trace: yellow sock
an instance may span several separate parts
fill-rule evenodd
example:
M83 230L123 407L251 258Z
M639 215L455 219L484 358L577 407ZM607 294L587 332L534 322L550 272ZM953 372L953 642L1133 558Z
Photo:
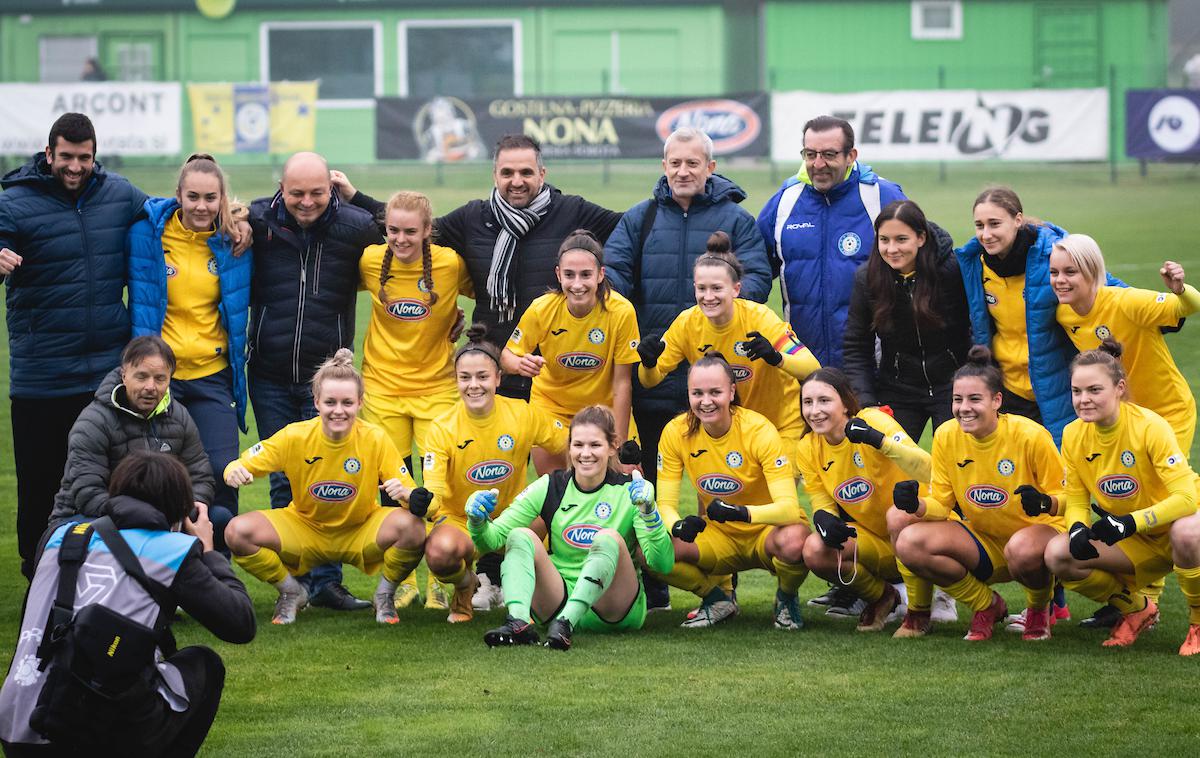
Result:
M415 571L410 571L407 575L400 580L399 585L404 586L409 586L416 590L416 576Z
M1200 624L1200 568L1182 568L1176 567L1175 572L1180 588L1187 601L1189 609L1189 624Z
M665 576L659 577L672 586L693 593L702 598L706 596L713 588L717 586L722 577L712 577L705 573L696 565L680 561L676 561L671 572ZM727 575L724 579L731 581Z
M896 564L905 586L907 595L907 606L910 611L930 611L934 589L932 582L916 575L910 569L897 559Z
M772 562L779 584L779 590L786 595L795 595L801 585L809 574L809 570L803 563L795 564L785 562L774 556Z
M1157 605L1165 589L1165 578L1159 578L1140 590L1143 594Z
M436 576L436 581L451 585L456 586L462 581L466 574L468 569L466 561L460 561L457 568L448 574ZM435 578L432 572L430 574L431 579Z
M439 587L437 577L430 570L427 575L426 590L427 595L435 593ZM411 576L415 577L415 573Z
M389 581L396 582L412 573L423 557L423 548L400 548L392 546L384 550L383 561L383 577Z
M1094 568L1089 575L1083 579L1064 583L1065 587L1096 601L1113 605L1123 614L1135 612L1145 607L1146 597L1140 592L1133 590L1111 573Z
M987 585L968 572L963 578L943 588L947 594L969 606L973 612L980 612L985 610L991 605L993 592Z
M245 556L234 555L233 560L247 572L261 581L271 584L275 584L283 580L288 576L288 572L277 553L266 548L259 548L255 553Z
M1054 584L1053 580L1044 588L1040 588L1036 589L1022 586L1024 590L1027 600L1027 607L1038 609L1048 607L1053 595Z

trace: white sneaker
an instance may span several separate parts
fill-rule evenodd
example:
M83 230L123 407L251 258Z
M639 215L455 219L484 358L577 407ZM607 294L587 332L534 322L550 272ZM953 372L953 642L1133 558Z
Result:
M739 612L737 604L731 599L726 599L702 604L694 617L686 619L680 626L684 628L704 628L713 626L734 616Z
M1025 628L1026 608L1019 613L1015 614L1011 614L1005 619L1006 625L1005 630L1014 633L1023 633Z
M840 597L832 604L828 606L825 615L833 617L848 618L858 619L862 612L868 605L863 599L851 594L847 594Z
M383 624L395 624L399 623L395 597L396 592L395 587L382 578L373 596L373 604L375 609L377 622Z
M931 611L931 621L937 623L950 623L956 621L958 617L957 609L955 600L940 588L935 588Z
M493 586L490 580L484 573L479 576L479 586L472 598L472 607L478 611L488 611L492 609L493 593Z

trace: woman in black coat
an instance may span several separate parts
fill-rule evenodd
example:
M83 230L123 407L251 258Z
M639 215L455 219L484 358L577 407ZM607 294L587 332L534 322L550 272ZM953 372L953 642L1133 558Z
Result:
M876 238L871 257L856 272L844 339L844 369L863 405L889 405L897 421L913 439L920 439L927 420L932 420L934 429L951 417L951 382L954 371L964 362L971 340L966 296L949 234L927 220L919 206L910 200L900 200L883 207L874 224Z

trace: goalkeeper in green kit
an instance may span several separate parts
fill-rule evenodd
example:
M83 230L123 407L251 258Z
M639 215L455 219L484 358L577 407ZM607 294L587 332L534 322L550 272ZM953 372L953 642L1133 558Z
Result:
M669 573L675 563L671 538L655 507L653 486L635 470L631 477L617 472L617 436L612 412L603 406L588 406L575 415L570 428L568 468L541 477L522 491L494 522L489 518L497 504L497 490L477 491L468 498L465 507L470 534L481 555L504 547L501 576L508 617L503 625L484 634L488 646L538 644L535 622L549 622L545 645L562 651L570 648L574 630L609 631L640 629L646 617L646 600L632 552L639 547L647 568L659 574ZM529 526L540 517L549 531L549 550Z

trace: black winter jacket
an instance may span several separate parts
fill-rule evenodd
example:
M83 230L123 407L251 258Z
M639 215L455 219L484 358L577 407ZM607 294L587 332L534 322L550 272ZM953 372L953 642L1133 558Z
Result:
M142 449L173 454L185 465L191 478L195 499L206 504L212 502L215 480L210 461L202 445L196 425L183 405L172 400L164 411L147 418L129 408L119 368L112 370L97 390L94 399L80 414L70 432L68 440L68 456L61 487L55 498L51 522L78 514L92 518L108 514L108 483L115 467L130 451Z
M250 208L250 223L253 230L254 269L252 278L248 368L251 375L282 383L308 383L318 366L341 347L353 347L355 309L359 278L358 264L364 247L384 241L372 216L362 209L340 201L335 191L325 212L309 229L301 229L286 210L281 193L254 201Z
M964 362L971 343L970 322L965 292L949 234L933 224L938 243L937 265L941 288L936 294L935 307L945 326L939 329L920 329L913 316L911 294L902 276L892 271L896 295L891 322L877 333L872 324L874 316L874 301L867 284L867 262L856 269L843 344L844 368L862 405L879 404L879 394L886 388L893 393L931 395L936 388L949 384L955 371Z

